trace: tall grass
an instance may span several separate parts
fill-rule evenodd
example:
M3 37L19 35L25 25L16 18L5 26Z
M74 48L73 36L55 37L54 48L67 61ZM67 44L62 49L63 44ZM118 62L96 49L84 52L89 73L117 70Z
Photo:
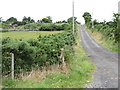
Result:
M120 49L118 47L118 43L115 43L113 40L109 39L104 35L100 32L99 32L95 29L88 29L86 26L86 28L91 35L95 40L97 42L103 46L104 47L115 52L119 52L120 54Z

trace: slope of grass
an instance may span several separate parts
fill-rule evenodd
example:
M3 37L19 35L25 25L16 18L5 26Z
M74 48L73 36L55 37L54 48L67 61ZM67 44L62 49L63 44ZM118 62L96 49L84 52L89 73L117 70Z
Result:
M9 37L17 39L21 39L22 38L23 39L27 39L36 38L40 35L46 35L60 33L64 31L25 31L27 32L23 31L10 31L12 32L8 32L0 33L0 36L2 36L2 38L7 37Z
M93 29L94 30L89 29L86 27L88 31L95 40L97 42L106 48L115 52L119 52L120 54L120 49L118 48L118 44L116 43L113 42L115 41L107 39L101 32L97 32L97 31ZM92 31L93 31L93 32L92 33Z
M89 83L92 78L92 74L90 73L94 72L94 66L91 62L86 55L80 53L84 53L84 51L80 42L80 37L79 30L76 36L76 41L77 45L74 45L74 52L75 50L74 54L71 54L69 58L69 61L67 63L67 67L66 65L68 72L66 73L64 73L58 70L58 71L47 75L46 77L41 80L38 78L37 78L33 80L14 80L16 81L8 80L3 80L3 85L7 86L5 87L21 88L84 88L85 86L85 84ZM9 83L10 81L11 83ZM12 85L10 84L12 83ZM8 85L5 85L6 84Z

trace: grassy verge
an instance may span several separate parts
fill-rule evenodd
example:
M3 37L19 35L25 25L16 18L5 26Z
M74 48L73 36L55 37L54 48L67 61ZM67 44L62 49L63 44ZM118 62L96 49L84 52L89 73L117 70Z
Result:
M13 81L7 80L3 80L3 85L7 86L5 87L21 88L84 88L86 84L90 82L92 78L92 74L90 73L94 72L94 66L91 62L86 55L80 53L84 53L84 51L80 42L80 35L78 30L76 37L76 41L77 45L74 45L74 52L75 50L74 54L71 54L69 58L69 62L68 60L67 65L66 67L68 72L66 73L60 72L62 71L57 71L53 73L49 74L44 78L41 80L38 78L37 78L33 80L17 80Z
M90 34L95 40L97 42L106 48L115 52L119 52L120 54L120 51L118 47L118 44L114 43L114 41L107 39L101 32L97 32L95 29L91 30L93 29L88 29L86 26L86 28ZM92 33L92 31L93 31L93 32Z
M22 39L20 38L24 39L28 40L26 39L36 38L40 35L44 35L55 34L63 32L64 31L25 31L27 32L23 31L24 32L20 31L15 31L11 32L8 32L0 33L0 36L2 36L2 38L7 37L18 39Z

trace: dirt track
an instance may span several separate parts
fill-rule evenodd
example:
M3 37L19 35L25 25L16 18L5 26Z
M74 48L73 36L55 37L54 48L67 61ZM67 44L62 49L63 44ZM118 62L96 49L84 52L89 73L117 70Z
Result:
M80 31L82 44L86 52L86 56L87 54L88 56L95 66L95 72L93 74L93 79L92 83L86 85L87 88L118 88L118 54L109 50L108 50L100 45L96 42L95 41L85 29L83 25L80 26Z

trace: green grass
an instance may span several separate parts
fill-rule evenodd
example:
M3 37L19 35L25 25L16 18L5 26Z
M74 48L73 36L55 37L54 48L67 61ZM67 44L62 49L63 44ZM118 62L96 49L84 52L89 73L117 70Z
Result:
M95 40L97 42L103 46L104 47L115 52L119 52L120 54L120 49L118 48L118 44L116 43L114 43L114 41L106 38L101 32L97 32L97 31L93 29L92 31L95 31L93 32L90 31L92 30L87 28L88 31Z
M10 37L16 39L22 39L20 38L25 39L37 38L39 35L46 35L60 33L64 31L30 31L26 32L22 31L24 32L20 31L14 31L16 32L12 31L10 32L8 32L0 33L0 37L1 35L3 39L5 37Z
M36 80L26 80L24 81L20 80L16 80L13 82L11 82L15 85L9 85L9 80L3 83L4 86L8 81L8 86L6 87L19 88L84 88L87 83L91 81L92 77L92 74L90 73L94 72L94 66L91 62L86 55L82 54L79 53L84 53L84 51L80 42L80 35L78 31L78 34L76 36L76 41L77 45L74 45L75 54L74 55L72 54L69 58L71 59L67 62L68 66L68 73L64 74L58 71L48 75L41 81L40 82L38 77Z

